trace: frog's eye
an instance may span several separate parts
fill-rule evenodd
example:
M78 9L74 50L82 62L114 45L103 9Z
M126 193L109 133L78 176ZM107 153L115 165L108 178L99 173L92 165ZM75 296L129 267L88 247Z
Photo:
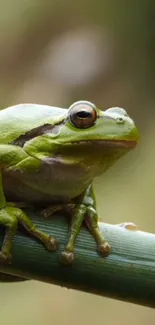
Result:
M80 101L73 104L69 109L69 117L70 121L75 127L83 129L86 128L88 128L94 125L95 122L97 117L97 113L95 105L89 102L84 101Z

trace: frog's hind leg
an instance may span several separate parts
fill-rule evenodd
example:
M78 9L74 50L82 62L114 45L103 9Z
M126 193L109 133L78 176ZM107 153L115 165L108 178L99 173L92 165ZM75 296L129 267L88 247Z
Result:
M28 232L29 233L40 240L45 246L49 251L56 251L58 247L58 243L56 239L52 236L45 233L41 231L37 228L29 217L20 209L17 209L21 212L18 215L18 221Z
M0 253L0 262L5 263L11 263L12 257L11 250L12 252L12 242L13 238L16 233L18 224L20 224L26 229L28 233L32 235L43 243L47 250L52 251L56 251L58 247L58 243L55 238L41 231L34 225L32 220L25 214L25 212L20 209L16 207L7 206L4 208L0 209L0 224L4 226L6 229L5 231L5 235Z
M9 208L8 209L9 210L8 212L6 207L5 211L4 209L0 209L0 224L2 224L5 228L6 226L5 233L5 234L1 250L0 251L0 262L5 263L11 263L12 259L12 253L11 255L12 247L12 241L17 229L17 226L18 222L16 216L13 214L9 212L11 212Z

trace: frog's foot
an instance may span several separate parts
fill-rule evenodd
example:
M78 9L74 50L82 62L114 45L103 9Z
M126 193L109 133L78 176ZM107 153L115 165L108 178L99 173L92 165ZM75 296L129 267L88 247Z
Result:
M53 205L49 206L41 211L41 216L45 217L43 218L48 218L50 217L55 213L63 209L63 206L61 205Z
M52 252L57 251L59 247L59 244L57 240L52 236L48 236L47 240L46 238L43 240L44 244L47 249L48 250Z
M10 253L5 253L1 251L0 254L0 264L11 264L12 262L12 254Z
M69 265L73 263L74 259L74 253L66 250L62 252L61 255L61 262L65 265Z
M75 204L73 203L68 203L70 204L65 204L51 205L41 211L41 215L45 218L49 218L50 217L55 213L62 210L63 211L68 212L66 213L71 214L75 206Z
M135 224L131 222L123 222L125 223L117 224L117 226L119 226L128 230L135 231L139 230L138 229L138 226Z
M98 245L98 250L101 256L106 257L112 252L112 249L108 242L104 241L102 243Z

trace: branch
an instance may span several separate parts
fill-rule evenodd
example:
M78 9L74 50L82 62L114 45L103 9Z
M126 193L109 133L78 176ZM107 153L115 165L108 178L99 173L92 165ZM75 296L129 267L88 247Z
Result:
M37 280L91 293L133 303L151 307L155 307L155 235L140 231L134 231L128 230L117 225L112 225L99 223L100 228L106 239L112 246L112 253L109 257L105 258L100 257L96 251L96 244L94 240L87 230L83 227L77 240L75 254L75 260L72 266L64 266L59 263L59 253L63 250L67 240L68 225L65 218L57 215L50 219L43 219L29 212L36 225L43 231L53 234L60 241L60 248L58 252L54 253L48 252L41 243L20 232L15 237L13 245L13 261L12 265L0 265L0 271L4 273L11 274L21 277ZM2 230L0 233L0 244L2 243L3 235Z

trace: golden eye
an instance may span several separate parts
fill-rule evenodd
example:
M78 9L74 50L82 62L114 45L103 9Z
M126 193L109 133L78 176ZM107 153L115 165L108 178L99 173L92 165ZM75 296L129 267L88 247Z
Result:
M86 128L93 126L97 118L97 113L95 105L89 102L85 101L80 101L75 103L70 107L69 112L69 117L70 121L75 127L83 129Z

